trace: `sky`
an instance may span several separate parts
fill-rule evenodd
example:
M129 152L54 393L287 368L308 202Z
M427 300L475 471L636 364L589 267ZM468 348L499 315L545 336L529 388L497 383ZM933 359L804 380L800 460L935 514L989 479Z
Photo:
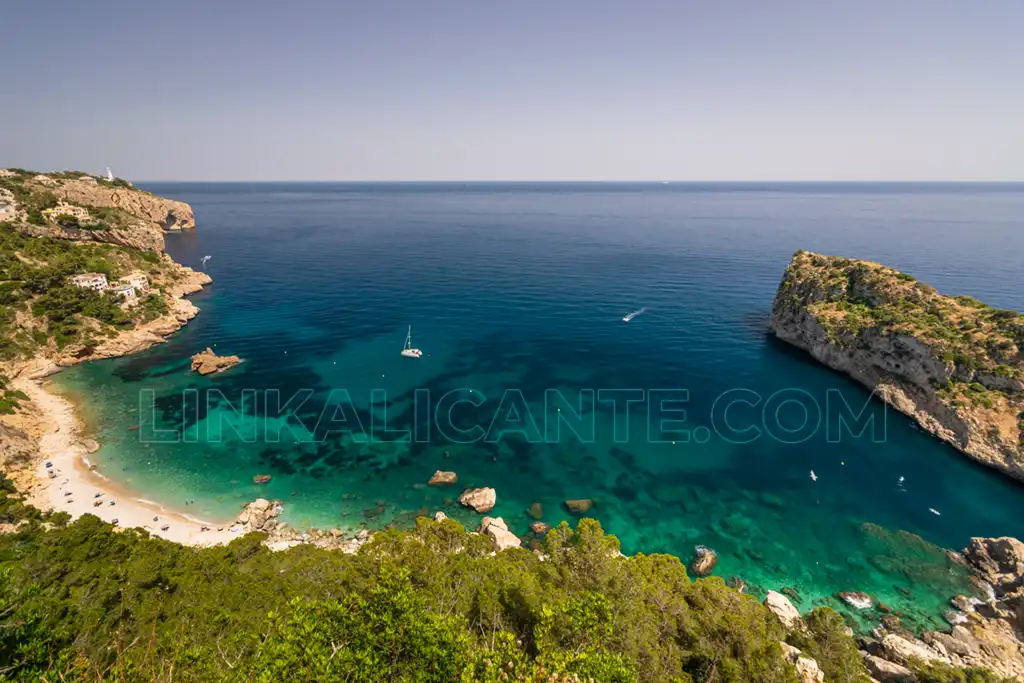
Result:
M144 180L1024 180L1024 0L719 0L588 0L371 0L121 1L4 0L0 18L0 165L46 170L71 168L99 173L109 164L120 177Z

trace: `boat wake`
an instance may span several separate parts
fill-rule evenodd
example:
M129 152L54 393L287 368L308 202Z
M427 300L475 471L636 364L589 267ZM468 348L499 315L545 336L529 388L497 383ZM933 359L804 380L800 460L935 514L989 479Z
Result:
M624 322L628 322L632 320L636 317L642 314L649 309L645 307L630 313L623 317L622 319Z

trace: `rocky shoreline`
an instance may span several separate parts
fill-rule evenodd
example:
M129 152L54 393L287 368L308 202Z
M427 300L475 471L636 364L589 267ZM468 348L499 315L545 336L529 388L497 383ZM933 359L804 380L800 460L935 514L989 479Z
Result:
M863 384L887 404L916 420L923 429L975 460L1024 482L1024 317L1014 311L998 310L968 297L946 297L908 275L876 263L800 251L793 258L781 282L772 307L770 326L776 337L809 352L815 359Z
M974 538L969 546L956 556L957 560L970 568L981 593L988 595L985 600L960 595L952 599L951 621L955 622L949 632L931 631L918 636L903 628L898 617L889 616L869 635L856 638L865 664L873 679L883 683L911 683L918 680L907 666L914 662L943 664L959 668L981 667L1013 680L1024 680L1024 646L1020 635L1024 629L1024 543L1012 538L984 539ZM802 617L786 595L769 590L764 605L776 615L789 633L803 632L807 629ZM813 659L796 664L805 681L821 681L820 671ZM797 650L791 660L804 659Z

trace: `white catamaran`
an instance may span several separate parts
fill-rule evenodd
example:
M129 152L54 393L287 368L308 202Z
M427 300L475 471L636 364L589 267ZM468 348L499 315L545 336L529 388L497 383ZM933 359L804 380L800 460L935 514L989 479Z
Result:
M420 358L422 355L422 351L416 348L413 348L411 342L411 324L408 329L407 336L403 350L401 352L402 356L414 358Z

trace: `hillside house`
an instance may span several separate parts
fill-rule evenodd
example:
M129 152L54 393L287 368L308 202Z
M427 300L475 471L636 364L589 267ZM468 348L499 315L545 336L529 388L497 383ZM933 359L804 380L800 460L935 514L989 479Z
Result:
M135 301L138 297L138 295L135 288L128 284L120 284L113 288L114 294L122 298L127 302Z
M90 289L98 292L102 292L108 289L109 285L105 274L97 273L87 273L85 274L76 275L71 278L72 283L79 287L86 289Z
M43 214L50 220L59 221L59 217L64 216L69 216L75 219L81 225L87 225L93 222L90 214L85 208L65 203L63 200L59 200L57 207L43 210Z
M120 283L129 285L139 293L147 293L150 289L150 284L146 275L138 271L136 271L124 277L119 280Z

